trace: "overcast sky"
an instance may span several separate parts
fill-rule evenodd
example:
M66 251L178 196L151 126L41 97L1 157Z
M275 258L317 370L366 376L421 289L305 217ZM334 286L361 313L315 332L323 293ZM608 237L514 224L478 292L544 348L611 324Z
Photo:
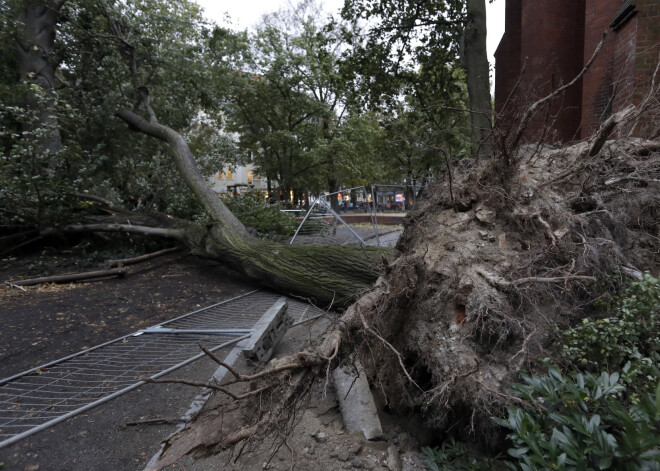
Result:
M204 8L206 17L222 24L227 24L224 20L225 14L229 14L234 28L239 30L250 28L259 22L263 15L277 10L293 2L289 0L237 0L228 2L215 0L196 0ZM492 4L487 4L488 26L488 47L489 59L494 65L493 54L504 32L504 20L505 0L497 0ZM343 5L343 0L323 0L324 9L331 13L338 13Z

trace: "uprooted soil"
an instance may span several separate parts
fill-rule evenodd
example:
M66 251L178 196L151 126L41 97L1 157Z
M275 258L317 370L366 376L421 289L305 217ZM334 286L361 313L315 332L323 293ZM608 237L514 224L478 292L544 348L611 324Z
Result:
M453 181L439 181L409 215L408 224L397 247L402 252L375 289L381 293L368 313L363 313L375 332L392 342L411 376L404 375L395 354L376 337L357 330L353 332L362 343L363 361L370 369L374 391L381 392L391 408L421 415L429 427L457 432L465 438L496 447L502 437L489 419L515 399L507 394L507 386L521 368L534 371L539 357L556 356L552 326L574 324L593 312L593 302L608 293L616 293L626 281L647 270L657 275L660 269L660 156L658 143L630 140L610 142L596 157L587 157L587 142L563 149L524 147L506 167L502 160L462 161L454 171Z

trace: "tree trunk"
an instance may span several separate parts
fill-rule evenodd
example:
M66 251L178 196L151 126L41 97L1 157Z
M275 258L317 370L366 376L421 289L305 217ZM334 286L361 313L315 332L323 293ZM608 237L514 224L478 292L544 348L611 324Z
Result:
M328 179L329 193L335 193L339 191L339 187L338 182L333 178ZM335 194L330 197L330 203L331 207L335 212L339 212L340 208L338 198L336 194Z
M15 53L19 66L20 79L37 86L29 91L26 105L28 109L34 113L33 119L28 120L23 129L28 139L33 140L34 152L40 156L58 153L61 149L61 142L56 111L56 100L54 96L55 71L58 64L53 60L55 43L55 28L60 10L65 0L39 2L27 0L20 6L19 20L23 25L22 33L16 39ZM51 161L49 166L54 172L55 161Z
M393 253L380 247L291 245L266 241L253 238L243 238L215 226L196 245L190 246L194 253L221 261L247 276L251 279L283 293L300 295L311 299L317 305L345 307L353 302L357 293L371 286L378 277L383 253ZM193 237L190 241L198 240Z
M467 74L467 84L471 113L471 133L472 155L489 154L491 150L490 138L492 113L489 74L489 65L486 46L486 9L485 0L467 0L467 19L463 39L463 64Z

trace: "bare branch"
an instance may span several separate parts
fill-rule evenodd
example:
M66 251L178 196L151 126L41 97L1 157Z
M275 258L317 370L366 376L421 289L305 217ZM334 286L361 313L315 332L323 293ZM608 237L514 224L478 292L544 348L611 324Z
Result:
M219 385L207 382L200 382L174 378L170 379L156 379L141 377L140 380L149 383L183 384L186 385L196 387L212 389L223 393L235 400L242 400L259 394L266 390L271 388L272 386L268 385L243 394L236 394L232 392L227 388Z
M539 108L547 103L577 83L582 78L592 65L598 55L604 44L607 33L605 31L599 43L591 57L577 76L568 83L560 87L545 97L532 104L526 111L521 121L515 136L510 147L516 149L529 123Z
M623 122L625 122L635 112L635 105L631 105L616 113L615 113L606 120L592 139L592 142L588 149L587 155L590 157L596 156L600 151L616 127Z
M117 266L119 267L122 266L134 264L149 260L160 256L174 252L180 250L180 247L173 247L131 258L124 259L108 260L106 262L106 266L110 267Z
M105 223L99 223L95 224L74 224L58 228L47 228L41 231L41 236L51 235L63 232L77 233L88 232L121 232L148 235L152 235L172 238L183 241L185 240L185 230L173 228L166 228L143 226L129 224Z

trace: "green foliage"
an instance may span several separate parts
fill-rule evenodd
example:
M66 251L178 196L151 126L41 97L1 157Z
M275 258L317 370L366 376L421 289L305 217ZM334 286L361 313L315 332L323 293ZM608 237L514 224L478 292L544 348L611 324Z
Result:
M224 59L214 62L222 69L224 61L230 61L239 73L229 74L228 84L222 85L231 91L227 106L228 129L239 134L239 144L242 151L251 156L259 174L277 183L284 193L306 191L318 193L330 188L336 191L338 185L350 186L374 179L380 166L374 161L381 156L382 131L377 115L349 106L351 90L340 73L339 51L346 46L336 29L322 24L319 7L314 1L308 0L268 16L254 35L218 30L214 36L213 52Z
M347 41L354 45L346 67L353 72L353 86L361 91L360 96L365 104L376 106L396 106L402 86L406 88L406 94L429 97L433 95L438 97L446 83L449 93L453 90L450 81L446 81L448 69L456 69L465 12L465 2L456 0L437 2L403 2L396 0L385 0L377 2L366 0L347 0L342 13L343 18L352 23L352 27L345 30ZM369 19L369 28L365 33L358 28L356 19ZM436 104L425 99L424 106L432 106Z
M223 201L236 217L247 227L255 229L260 237L268 239L281 239L292 236L298 226L298 222L293 217L286 213L281 212L282 206L276 203L269 203L265 194L259 191L252 191L240 195L236 198L223 197Z
M38 114L23 105L26 95L31 94L34 102L46 102L51 99L46 97L36 85L18 84L5 88L6 96L0 96L0 225L31 225L38 226L49 225L78 209L71 195L79 186L76 173L81 164L80 156L71 149L66 146L56 152L40 152L38 141L54 132L52 125L40 124Z
M623 382L630 384L635 384L642 389L647 389L660 382L660 370L658 366L660 361L660 280L646 273L641 280L631 283L621 296L614 308L613 316L595 319L585 318L580 325L561 332L562 357L575 367L592 371L600 369L605 365L611 371L622 370Z
M413 2L348 0L342 13L345 20L353 22L352 27L344 29L344 34L353 47L345 53L343 68L345 75L357 92L355 98L361 105L381 112L386 133L386 148L383 155L388 172L384 180L399 183L405 178L408 184L421 184L444 171L445 158L465 155L469 147L470 117L464 110L469 108L465 74L459 62L460 42L465 12L465 2L456 1L436 2ZM369 19L367 31L361 31L354 18Z
M442 443L440 447L423 447L422 451L428 464L432 471L492 471L492 460L475 458L472 453L465 444L457 441L452 437Z
M550 366L546 376L523 376L524 383L513 385L514 394L528 403L522 407L508 407L508 419L494 419L498 424L512 431L509 437L514 446L507 453L515 460L508 463L510 469L526 471L555 469L562 470L594 470L598 469L627 470L660 470L660 385L656 388L655 397L647 393L638 403L626 409L620 402L627 392L618 373L597 375L580 373L564 376L555 366Z
M131 0L127 2L66 2L55 26L56 53L49 56L55 70L55 93L49 94L35 84L23 84L19 79L14 39L22 29L16 19L22 7L20 2L10 1L0 9L0 98L0 225L23 225L54 226L78 220L87 213L86 203L75 194L85 192L113 201L116 206L141 212L158 211L184 218L202 217L201 208L181 180L171 160L167 146L150 137L131 132L113 113L124 107L132 109L137 101L135 85L147 87L152 104L161 122L182 131L196 154L204 176L236 160L236 147L229 137L218 133L224 96L214 84L215 79L208 66L209 26L202 17L199 5L188 1L172 3L155 0ZM57 152L46 152L38 144L49 136L60 141ZM35 106L53 110L51 122L43 123L43 114L33 111Z

